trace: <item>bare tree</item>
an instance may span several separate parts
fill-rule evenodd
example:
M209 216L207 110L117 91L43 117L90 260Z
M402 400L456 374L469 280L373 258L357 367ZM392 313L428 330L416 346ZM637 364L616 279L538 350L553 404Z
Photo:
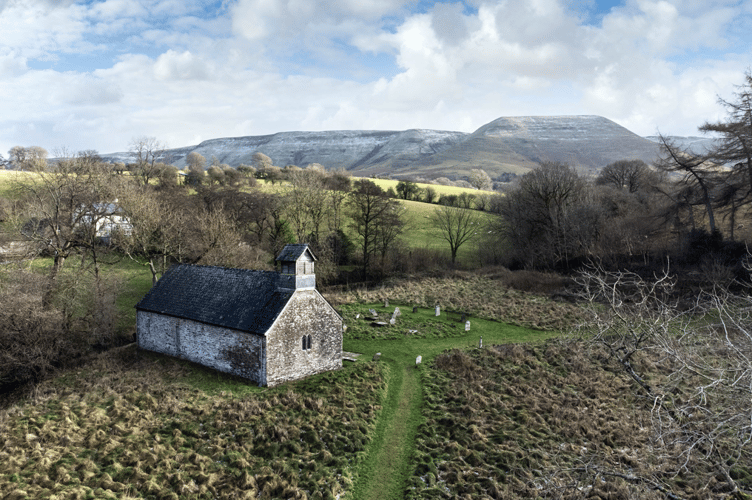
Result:
M50 271L50 291L54 288L55 281L67 258L81 247L92 249L100 221L109 215L113 193L116 183L110 169L99 161L95 155L85 154L72 155L63 151L57 154L60 158L54 171L43 171L33 177L18 182L16 188L24 198L27 209L23 217L15 221L16 228L37 245L40 252L49 253L53 258L53 265Z
M431 224L440 237L449 243L451 255L452 263L455 263L458 250L465 243L476 237L481 230L481 221L479 213L473 210L449 206L442 206L435 209L431 216Z
M497 231L505 234L515 256L527 265L537 265L559 261L565 261L574 256L574 249L581 246L581 242L571 237L575 233L571 231L572 227L580 222L572 216L576 208L581 207L587 198L582 196L585 190L585 183L570 166L558 163L545 162L521 177L516 188L509 191L500 201L497 208L503 220Z
M641 160L621 160L612 163L603 168L596 179L596 184L603 185L609 185L621 190L624 189L631 193L645 188L654 183L656 175L653 174L647 164Z
M189 169L193 169L204 170L206 163L206 159L199 153L194 151L188 154L186 158L186 165Z
M251 159L252 165L255 168L257 177L264 179L267 178L267 170L274 165L271 158L263 153L257 151L257 152L253 154Z
M696 197L692 204L704 205L711 233L716 233L716 227L713 203L713 190L720 182L720 172L717 165L712 163L707 157L699 156L683 150L674 144L667 137L660 135L660 141L663 154L656 167L666 172L680 175L679 185L687 187Z
M721 137L709 155L715 163L732 166L735 171L743 173L747 188L744 194L745 200L752 196L752 73L748 71L745 75L745 82L740 85L733 101L718 100L728 110L727 120L713 123L707 122L699 128L701 132L720 133Z
M135 261L148 267L152 276L152 283L156 284L157 279L168 267L173 260L180 261L187 250L188 239L186 235L188 226L186 222L187 215L180 200L175 198L175 193L155 192L148 186L131 186L122 192L120 203L132 226L131 234L122 234L116 242L125 254Z
M493 183L490 177L484 170L480 169L472 169L469 178L469 182L475 189L482 190L492 190Z
M289 179L292 186L285 195L286 207L286 217L292 225L298 241L302 242L310 239L309 243L319 243L323 227L328 214L329 206L327 202L327 193L324 187L324 179L325 173L321 170L314 168L289 170Z
M654 468L638 479L650 487L659 488L672 498L666 480L685 474L704 477L702 484L718 481L726 485L714 489L732 497L741 491L735 478L740 467L746 467L752 459L752 318L749 313L752 302L748 295L736 296L718 286L703 292L690 303L678 300L674 290L675 279L666 271L652 280L645 280L631 272L606 272L596 267L583 271L577 281L592 317L585 325L586 337L606 348L619 368L627 373L634 382L637 395L651 411L652 446L658 459L650 465Z
M160 166L157 164L165 162L167 154L167 146L156 138L147 136L132 138L129 148L130 155L134 160L136 170L136 174L142 183L146 185L151 180L158 177Z
M48 152L44 148L37 146L24 147L20 146L14 146L9 152L9 164L18 170L43 171L47 169L47 162Z
M368 276L372 256L377 250L377 235L381 226L389 221L389 216L393 211L393 206L399 202L388 198L383 190L373 182L365 179L354 182L354 188L347 202L347 207L351 220L351 226L359 238L363 262L362 267L363 277Z
M324 180L325 187L328 191L328 197L331 210L329 210L329 221L328 223L330 232L336 233L342 229L342 208L345 201L352 188L352 179L349 172L342 170L337 170L329 173Z

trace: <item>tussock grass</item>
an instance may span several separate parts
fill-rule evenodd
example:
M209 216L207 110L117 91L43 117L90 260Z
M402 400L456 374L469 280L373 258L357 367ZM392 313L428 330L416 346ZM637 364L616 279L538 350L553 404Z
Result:
M239 381L184 362L137 350L134 345L106 352L85 367L40 385L27 403L0 411L0 498L262 498L330 498L345 495L352 487L355 471L373 432L386 388L381 366L376 363L361 363L274 389L250 389ZM199 371L211 376L196 376Z
M600 347L566 339L552 339L540 344L510 344L471 350L453 349L440 354L424 373L424 422L418 429L413 473L404 498L556 498L663 499L665 495L638 481L627 481L622 477L591 472L596 468L630 477L642 477L659 482L682 498L725 498L724 493L702 479L701 462L688 464L688 474L675 475L664 473L676 465L652 452L653 435L650 425L652 401L642 400L628 376L620 368L609 369L609 356ZM634 361L647 368L654 362L647 353L638 355Z
M425 277L409 279L394 280L377 289L358 289L347 291L328 293L327 297L333 304L380 303L386 298L395 303L432 309L438 303L443 310L466 312L476 317L485 318L526 327L547 330L559 330L567 328L584 320L584 316L579 308L575 305L553 301L546 297L513 289L506 284L504 280L470 273L459 273L450 277Z

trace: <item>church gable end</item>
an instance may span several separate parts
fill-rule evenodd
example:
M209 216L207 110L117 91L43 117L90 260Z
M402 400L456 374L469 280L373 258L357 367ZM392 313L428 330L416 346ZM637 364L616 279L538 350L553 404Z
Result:
M267 335L267 383L271 386L326 371L342 368L342 318L316 290L302 290L296 292Z

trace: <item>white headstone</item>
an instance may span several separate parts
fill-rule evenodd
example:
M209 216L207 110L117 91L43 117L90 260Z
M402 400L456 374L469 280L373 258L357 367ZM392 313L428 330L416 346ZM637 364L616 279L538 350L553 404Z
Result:
M360 318L360 314L358 312L356 315L356 319L359 319Z
M435 307L435 316L440 316L440 307L441 306L437 305Z
M389 322L390 322L390 325L394 326L396 323L396 319L393 317L392 317Z
M480 336L479 343L479 348L482 348L483 347L482 336Z
M369 313L373 316L374 316L374 317L378 315L376 311L373 309L369 309Z
M392 316L393 318L397 318L397 317L401 316L401 312L399 308L400 307L395 307L395 309Z
M420 356L417 356L416 361L416 366L420 365L422 360L422 356L418 355Z
M388 298L385 298L384 301L384 306L385 308L389 307L389 303Z
M469 320L465 322L465 331L470 331L470 322Z

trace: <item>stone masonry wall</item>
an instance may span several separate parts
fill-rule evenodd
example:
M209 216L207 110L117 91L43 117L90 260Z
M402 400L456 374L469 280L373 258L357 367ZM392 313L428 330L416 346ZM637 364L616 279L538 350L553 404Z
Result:
M137 326L139 347L189 360L217 370L246 378L261 384L265 384L263 352L265 339L260 336L191 321L138 310L137 315Z
M316 290L298 290L290 300L288 305L267 334L267 384L271 387L288 381L331 370L342 368L342 319ZM302 336L312 335L312 347L308 350L302 349Z
M137 313L137 338L139 347L143 349L154 351L173 356L178 356L178 344L176 336L176 319L155 313L138 310Z

